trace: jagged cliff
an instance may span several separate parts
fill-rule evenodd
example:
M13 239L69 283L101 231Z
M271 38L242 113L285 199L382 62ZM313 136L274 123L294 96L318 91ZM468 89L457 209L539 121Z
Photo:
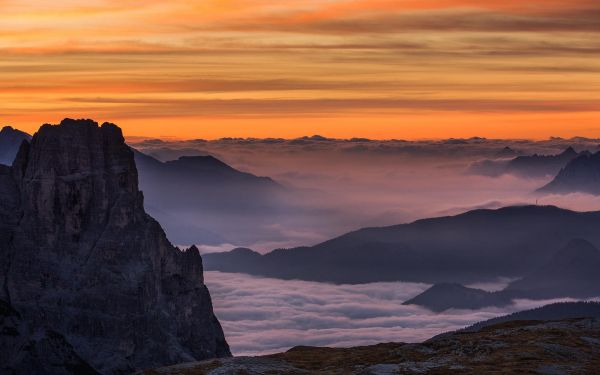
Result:
M122 372L168 364L231 355L220 325L213 313L210 295L203 281L202 261L196 247L183 252L171 245L158 223L145 213L133 153L125 144L121 131L116 125L107 123L101 126L90 120L66 120L59 125L43 125L29 143L23 142L12 168L0 167L0 295L34 327L47 327L62 334L79 355L97 370L105 373Z

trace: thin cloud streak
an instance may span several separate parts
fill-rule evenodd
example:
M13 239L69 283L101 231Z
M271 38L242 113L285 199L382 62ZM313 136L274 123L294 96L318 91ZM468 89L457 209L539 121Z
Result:
M596 1L545 1L399 0L288 0L241 0L145 1L142 8L139 1L94 0L83 4L70 0L21 2L11 0L0 3L0 50L4 57L0 64L0 97L3 101L2 121L30 130L46 122L68 116L94 117L118 123L131 135L205 136L197 124L216 116L229 122L218 135L224 137L231 128L239 135L257 135L251 131L261 116L273 135L297 134L270 119L280 117L298 125L302 119L323 133L347 127L348 118L364 112L362 120L383 137L430 136L441 122L463 134L482 119L472 117L472 113L486 114L485 126L501 131L506 123L538 137L538 123L553 118L567 118L565 126L593 135L588 129L598 117L596 103L599 99L600 7ZM403 126L389 127L390 123L413 124L408 134ZM181 127L159 124L176 121ZM246 119L256 121L248 127Z

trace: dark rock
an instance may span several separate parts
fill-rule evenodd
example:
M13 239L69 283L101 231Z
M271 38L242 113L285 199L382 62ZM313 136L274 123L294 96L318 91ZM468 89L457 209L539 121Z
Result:
M71 374L76 375L99 374L80 357L62 335L54 331L41 328L33 329L22 319L21 315L10 306L6 301L0 300L0 350L0 373L5 374Z
M213 314L209 292L203 282L202 261L196 249L183 252L171 245L158 223L145 213L133 153L125 144L120 128L107 122L101 126L90 120L66 120L59 125L43 125L29 144L23 143L10 172L0 169L0 215L3 241L0 245L0 268L2 272L0 295L19 311L32 327L47 327L63 335L85 361L101 372L116 373L192 360L229 356L229 349L218 321Z

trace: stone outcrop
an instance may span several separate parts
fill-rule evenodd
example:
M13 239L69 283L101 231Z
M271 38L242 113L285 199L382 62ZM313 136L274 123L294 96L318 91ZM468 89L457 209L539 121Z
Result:
M62 335L54 331L41 328L33 329L22 318L20 314L4 301L0 300L0 348L0 373L5 374L65 374L94 375L99 374L80 357Z
M209 293L203 281L202 260L196 247L181 251L169 242L159 224L145 213L133 153L125 143L120 129L114 124L105 123L101 126L90 120L65 120L59 125L42 125L29 144L23 143L11 168L0 167L0 297L22 314L23 318L33 327L45 327L62 334L83 360L102 373L116 373L176 363L231 355L221 328L213 312Z

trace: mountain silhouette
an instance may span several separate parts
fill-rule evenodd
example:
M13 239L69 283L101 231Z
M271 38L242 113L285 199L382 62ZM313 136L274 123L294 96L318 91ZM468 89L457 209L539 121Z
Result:
M145 212L133 152L125 143L120 128L113 124L105 123L100 126L95 121L65 119L58 125L43 125L29 143L22 144L12 167L0 166L0 297L22 316L23 321L33 330L50 330L61 335L83 361L102 373L127 373L147 368L187 361L229 356L230 352L221 327L213 312L209 291L203 281L202 259L196 247L183 251L171 245L159 224ZM0 353L12 348L1 347Z
M13 128L9 126L4 126L0 131L0 164L8 165L8 166L12 165L12 164L20 146L23 141L28 141L32 138L29 134Z
M505 277L522 277L532 270L549 261L556 252L574 238L586 239L595 245L600 244L600 212L575 212L551 206L516 206L492 210L475 210L460 215L421 220L412 223L386 227L361 229L311 247L275 250L266 254L252 257L253 262L247 262L246 256L227 253L205 254L204 259L205 269L232 272L240 272L286 279L296 279L342 283L359 283L383 281L409 281L433 283L468 283Z
M519 156L510 160L483 160L472 164L469 169L470 173L487 176L494 177L500 176L506 174L511 174L519 177L532 178L554 176L565 166L579 155L572 147L567 147L562 153L554 155L540 155L536 154L528 156Z
M480 289L470 288L464 286L456 283L440 283L433 286L417 296L403 303L405 305L417 305L425 307L435 312L441 312L452 308L461 309L479 309L493 306L500 307L508 305L512 303L512 296L504 292L488 292Z
M181 157L176 160L164 162L134 150L135 160L139 173L140 187L144 194L146 207L149 213L163 224L170 238L177 243L184 244L198 243L216 245L223 243L254 242L260 240L260 227L262 218L277 212L288 190L268 177L259 177L252 174L239 171L211 156L199 156Z
M529 298L551 298L562 297L585 298L600 296L600 251L588 241L580 239L573 239L565 247L557 252L551 259L523 278L510 284L507 290L516 290L521 292Z
M596 195L600 195L600 152L592 154L588 153L583 153L566 165L550 183L549 183L536 191L540 193L565 194L577 192L581 192Z

